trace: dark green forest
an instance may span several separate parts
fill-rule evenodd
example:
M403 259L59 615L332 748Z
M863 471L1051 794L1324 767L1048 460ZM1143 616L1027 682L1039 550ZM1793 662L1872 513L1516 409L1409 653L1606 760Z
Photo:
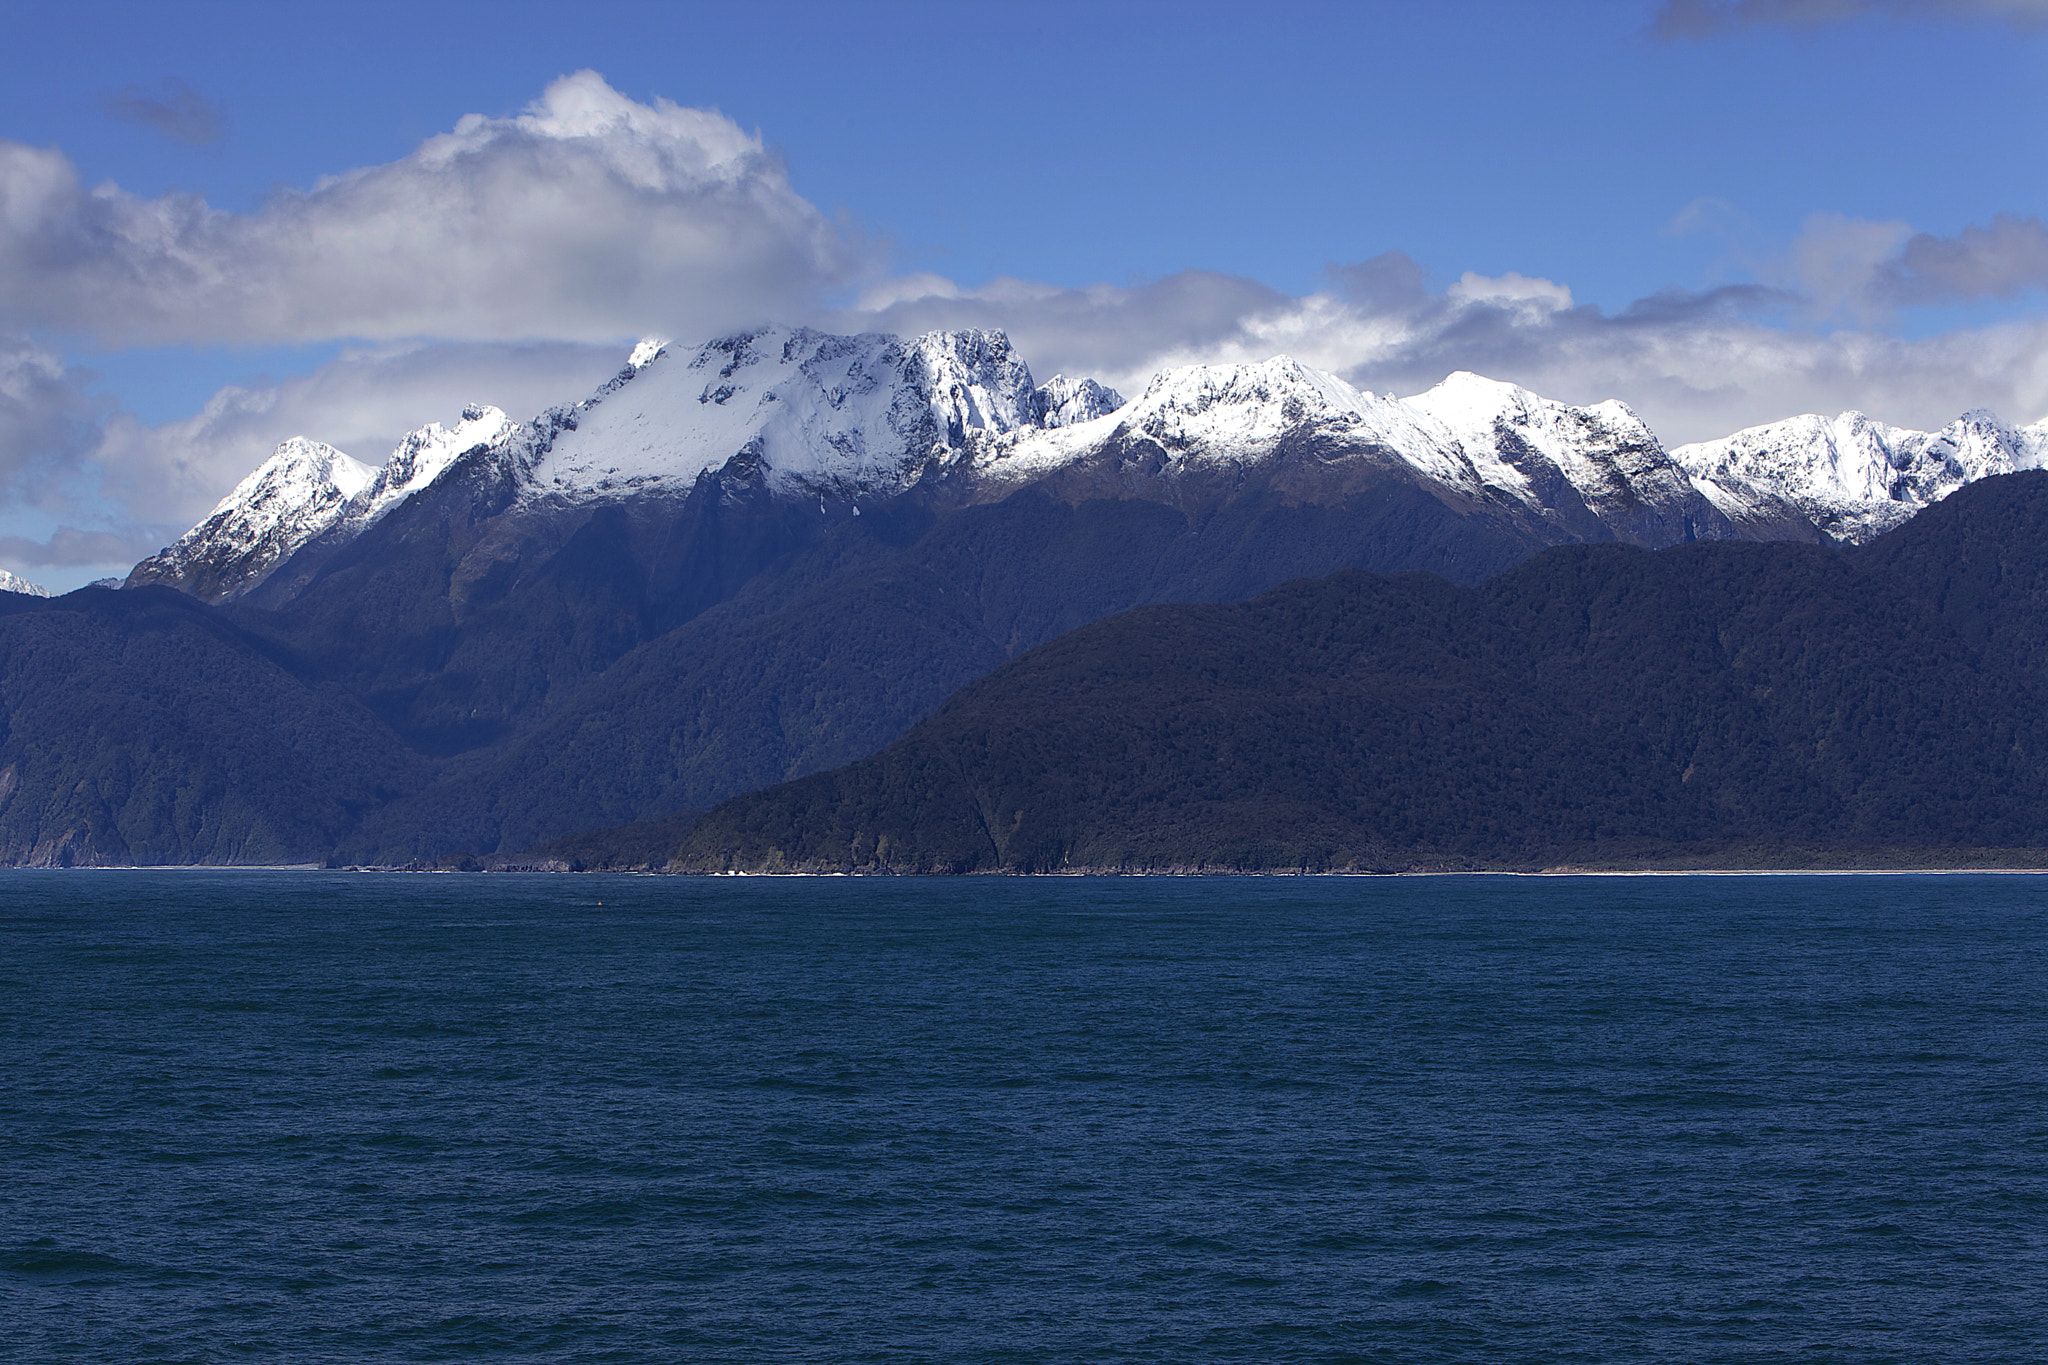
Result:
M872 758L721 804L681 842L675 866L691 870L1017 871L1535 869L1553 867L2048 865L2048 472L1975 483L1863 549L1721 541L1648 552L1612 545L1556 548L1475 587L1423 575L1343 574L1285 585L1245 604L1144 607L1079 628L1000 667Z

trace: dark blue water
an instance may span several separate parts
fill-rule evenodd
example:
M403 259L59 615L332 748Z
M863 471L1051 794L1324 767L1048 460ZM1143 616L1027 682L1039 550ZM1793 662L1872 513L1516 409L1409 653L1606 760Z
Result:
M2048 1346L2048 879L2028 877L1017 881L753 880L79 872L0 874L0 1359L27 1361L1657 1361L2041 1361Z

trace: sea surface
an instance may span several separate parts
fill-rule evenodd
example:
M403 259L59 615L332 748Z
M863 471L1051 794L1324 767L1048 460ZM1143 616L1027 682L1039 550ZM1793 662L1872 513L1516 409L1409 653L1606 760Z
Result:
M2048 1349L2048 877L1984 876L926 880L74 871L0 875L0 1361L583 1362L2040 1362Z

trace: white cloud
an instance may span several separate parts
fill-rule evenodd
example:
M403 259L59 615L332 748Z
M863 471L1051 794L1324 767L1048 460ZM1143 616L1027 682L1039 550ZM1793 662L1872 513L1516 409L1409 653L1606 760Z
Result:
M1700 196L1691 201L1665 224L1662 232L1666 237L1680 238L1701 234L1728 237L1749 226L1748 218L1731 202L1717 196Z
M1970 225L1951 237L1913 231L1906 222L1856 219L1835 214L1813 214L1781 259L1765 263L1765 271L1798 290L1809 315L1816 318L1845 317L1867 322L1882 319L1904 306L2011 298L2027 290L2048 287L2048 224L2037 218L1999 212L1987 225Z
M952 281L942 276L927 272L888 278L873 285L862 292L855 305L857 312L879 312L898 305L928 299L958 299L966 292Z
M89 395L90 375L66 364L56 353L24 337L0 335L0 491L11 505L46 503L57 495L56 485L96 443L97 421L106 404Z
M1526 277L1512 271L1498 277L1486 277L1467 271L1447 290L1447 298L1454 304L1490 304L1523 308L1536 314L1571 308L1573 301L1569 288L1540 277Z
M872 330L908 334L941 328L980 327L1006 329L1038 375L1091 375L1123 388L1141 385L1161 365L1210 359L1242 334L1247 321L1269 312L1284 312L1293 302L1287 296L1249 279L1202 271L1185 271L1139 286L1098 285L1069 290L1005 277L973 290L924 284L905 298L878 288L870 296L889 301L881 308L848 310L826 316L821 325L848 331Z
M0 565L11 565L25 577L60 592L96 579L120 575L140 559L154 552L160 546L145 528L81 529L67 524L58 526L42 539L20 535L0 535ZM39 572L50 568L73 571L56 577Z
M306 191L282 193L252 214L225 213L188 194L144 200L109 184L87 189L62 153L0 141L0 325L89 334L105 344L405 338L615 340L659 327L694 335L808 310L821 292L855 278L865 251L793 190L778 159L723 115L666 102L636 103L586 70L555 81L526 113L500 120L472 114L399 161L328 178Z
M1987 226L1971 225L1952 238L1920 233L1906 239L1894 260L1886 261L1879 271L1875 289L1900 304L2008 298L2030 288L2048 287L2048 225L2036 218L2000 213Z
M1885 265L1912 234L1910 226L1902 221L1876 221L1851 218L1836 214L1814 214L1807 219L1778 272L1801 291L1812 314L1823 318L1843 314L1867 320L1886 311L1890 305L1876 296L1875 287Z

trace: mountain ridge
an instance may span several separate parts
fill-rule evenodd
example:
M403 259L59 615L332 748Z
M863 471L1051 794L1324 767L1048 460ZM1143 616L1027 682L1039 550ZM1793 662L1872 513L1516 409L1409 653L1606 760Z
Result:
M1035 382L1000 331L838 337L805 329L765 328L716 340L687 355L652 339L635 348L627 366L588 398L516 424L497 409L474 404L452 430L432 425L406 437L383 468L367 467L318 442L293 437L181 540L135 567L128 583L163 582L217 603L250 594L299 551L332 552L478 448L506 467L527 503L681 496L704 473L759 464L777 496L852 502L896 495L921 481L952 482L960 500L991 499L1046 479L1132 493L1131 466L1156 482L1259 462L1291 435L1370 451L1449 498L1514 503L1575 539L1616 538L1651 545L1697 538L1869 538L1966 481L2048 459L2048 424L2011 428L1976 410L1936 433L1899 430L1855 414L1798 417L1667 450L1634 412L1615 400L1577 408L1464 371L1409 399L1372 395L1284 356L1258 363L1163 370L1130 403L1090 379Z

